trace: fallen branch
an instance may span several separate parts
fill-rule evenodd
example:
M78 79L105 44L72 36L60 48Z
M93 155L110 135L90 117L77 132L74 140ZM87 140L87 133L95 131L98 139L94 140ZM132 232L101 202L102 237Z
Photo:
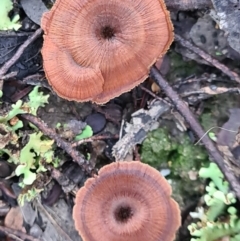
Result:
M212 87L207 86L205 87L198 89L200 90L192 91L185 92L181 94L180 94L182 98L187 97L194 95L201 95L210 96L222 94L227 93L240 93L240 88L235 88L217 87L216 85L215 89L210 88Z
M94 136L80 140L72 143L72 147L75 147L80 145L84 143L87 143L99 140L110 139L119 139L119 135L112 135L112 136L107 134L106 135L102 135Z
M183 46L187 48L201 57L208 62L221 71L233 80L239 83L240 83L240 76L236 73L228 68L228 67L224 65L202 50L183 38L177 34L175 34L175 40L177 41Z
M219 167L225 176L225 177L232 187L232 188L239 200L240 200L240 185L232 171L230 166L228 162L222 156L218 149L207 135L204 136L205 132L193 114L185 103L162 76L158 70L154 65L150 71L150 77L154 80L170 99L173 103L180 114L184 117L186 121L194 132L195 132L199 139L202 138L201 140L210 155Z
M15 240L19 240L18 238L20 238L20 240L24 240L35 241L40 241L40 240L29 235L18 230L13 229L8 227L5 227L0 225L0 232L3 232L5 235L10 236L13 238L13 236Z

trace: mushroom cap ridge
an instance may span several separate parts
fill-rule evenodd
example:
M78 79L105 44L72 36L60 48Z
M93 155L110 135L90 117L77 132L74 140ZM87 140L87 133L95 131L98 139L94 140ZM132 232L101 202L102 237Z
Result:
M44 69L49 82L57 93L62 97L69 100L84 101L90 100L99 104L104 103L124 92L128 91L146 79L148 75L150 66L167 51L173 39L173 28L168 11L167 11L163 0L124 0L120 1L114 0L56 0L51 10L43 15L41 25L45 32L43 49L42 50Z
M177 203L170 197L171 193L171 188L165 178L155 169L146 164L139 162L130 161L132 162L117 162L105 166L99 171L99 175L86 181L85 186L80 189L76 196L76 203L73 209L73 217L75 221L75 226L84 241L164 241L171 241L175 238L175 233L180 225L180 211Z

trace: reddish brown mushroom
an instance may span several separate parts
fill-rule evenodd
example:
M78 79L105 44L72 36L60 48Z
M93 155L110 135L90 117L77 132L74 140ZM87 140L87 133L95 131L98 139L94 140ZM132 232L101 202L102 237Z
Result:
M173 28L168 11L167 11L163 0L82 0L57 0L49 13L44 13L41 24L44 31L44 43L42 51L44 69L48 80L58 95L69 100L86 101L90 100L97 103L104 103L117 96L133 88L147 78L149 69L154 62L165 54L173 40Z
M94 178L90 178L78 192L76 198L76 203L73 210L73 217L75 221L75 226L84 241L171 241L175 238L175 233L180 225L180 211L176 202L170 197L171 193L171 188L165 178L161 176L157 170L143 163L131 161L133 162L121 162L113 163L104 167L99 171L99 175Z

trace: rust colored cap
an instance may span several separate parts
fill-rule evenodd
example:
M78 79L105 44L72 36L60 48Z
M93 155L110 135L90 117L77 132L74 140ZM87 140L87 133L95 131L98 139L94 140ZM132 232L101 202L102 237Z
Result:
M55 4L49 12L44 14L42 19L41 26L44 31L44 43L42 51L44 69L46 73L47 79L59 96L69 100L86 101L90 100L97 103L104 103L124 92L128 91L146 79L152 64L167 51L173 39L173 28L168 11L167 11L163 0L123 0L119 1L113 0L56 0Z
M84 186L78 192L76 198L76 203L73 209L73 217L75 221L75 226L83 240L84 241L173 241L175 234L180 225L180 211L177 203L170 197L171 193L171 188L165 178L155 169L146 164L132 161L130 162L121 162L113 163L102 168L99 172L99 176L88 179Z

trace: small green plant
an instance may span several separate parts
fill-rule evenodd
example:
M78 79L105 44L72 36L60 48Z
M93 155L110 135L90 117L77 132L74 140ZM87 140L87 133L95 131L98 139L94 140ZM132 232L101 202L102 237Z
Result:
M46 171L45 166L44 168L44 163L51 163L54 158L54 154L53 149L52 151L54 141L52 140L45 140L41 139L43 134L40 132L36 133L33 133L29 135L29 140L28 142L23 148L20 152L19 160L18 161L18 165L15 171L16 175L18 176L23 175L23 184L27 185L31 185L36 179L36 173ZM35 169L35 172L31 171Z
M30 202L31 201L36 198L37 198L40 192L44 190L42 189L38 189L33 187L33 188L30 189L25 192L24 192L20 194L19 194L18 198L18 202L20 206L23 206L25 202L26 201Z
M75 137L75 139L76 141L88 138L92 136L93 136L93 132L91 126L87 125L86 126L82 132L78 135Z
M85 139L90 137L93 136L93 132L92 127L83 122L79 122L78 128L75 127L76 123L72 124L71 121L69 122L64 124L60 123L57 123L55 126L58 132L61 132L63 137L72 141L72 140L77 141Z
M211 139L215 142L217 141L217 138L215 133L213 132L209 132L208 134Z
M200 169L199 174L200 177L211 180L206 189L206 193L204 197L205 204L208 206L204 209L203 207L198 208L197 212L190 213L191 217L201 220L196 223L193 223L187 227L194 238L191 239L191 241L213 241L221 239L219 238L227 237L229 241L240 241L240 219L238 215L237 210L234 206L236 199L234 193L230 192L229 183L224 180L224 176L215 163L210 163L209 167Z
M30 113L36 116L37 111L40 106L44 107L48 100L49 95L45 95L41 92L39 92L39 87L35 86L33 90L29 95L29 99L26 103L20 100L15 104L13 104L8 112L0 114L0 155L7 154L9 158L8 159L9 162L12 162L17 165L15 173L18 176L22 175L23 179L22 180L21 186L30 185L36 180L36 175L37 173L46 171L45 164L54 162L56 164L57 162L54 157L53 146L54 141L45 138L41 132L37 130L33 133L27 135L19 130L23 127L22 121L17 118L18 114ZM22 137L29 139L25 146L21 149L20 141Z
M0 3L0 20L1 18L0 25L0 30L9 30L13 29L17 31L21 26L22 25L18 22L20 18L20 16L19 15L15 15L11 21L8 15L9 13L13 8L13 4L11 0L1 0Z

